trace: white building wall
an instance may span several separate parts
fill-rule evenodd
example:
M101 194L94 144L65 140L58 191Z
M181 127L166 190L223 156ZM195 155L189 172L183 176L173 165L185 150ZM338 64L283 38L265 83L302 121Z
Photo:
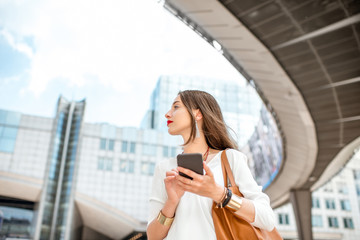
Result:
M14 150L12 153L0 152L0 156L1 162L0 167L0 171L18 174L25 176L37 178L42 180L44 177L49 148L51 143L51 132L54 119L27 115L21 115L20 123L18 128Z
M331 239L354 240L360 240L360 208L359 204L360 194L356 189L356 185L360 186L360 179L355 179L355 171L360 172L360 151L358 151L344 168L332 179L326 184L312 193L313 199L318 198L320 203L320 208L312 208L312 216L316 215L321 216L322 222L322 226L317 227L313 227L313 233L314 239ZM289 218L289 224L280 224L278 219L277 225L278 229L285 239L298 239L295 218L291 204L287 204L274 210L279 219L279 214L288 214ZM350 200L350 210L342 210L340 200ZM354 229L346 228L343 219L346 218L352 218ZM336 217L338 222L338 227L333 227L329 226L328 217ZM334 200L335 204L335 209L328 209L326 206L326 199Z
M172 137L165 133L160 133L155 130L128 128L113 128L114 134L107 132L106 137L102 132L110 126L106 124L84 124L83 134L80 155L79 169L78 173L76 191L116 208L133 217L141 221L146 222L148 213L148 201L151 188L153 171L145 173L143 163L153 163L154 165L158 162L170 158L163 156L163 146L176 147L176 154L180 153L178 138ZM115 142L113 150L104 150L100 149L101 138L107 138L112 135ZM121 172L120 167L121 160L129 160L135 163L133 173ZM99 168L99 157L104 157L112 159L111 169L105 170ZM122 151L122 141L135 142L136 146L135 153L125 152ZM148 155L144 154L146 144L151 144L155 146L155 151L153 155Z

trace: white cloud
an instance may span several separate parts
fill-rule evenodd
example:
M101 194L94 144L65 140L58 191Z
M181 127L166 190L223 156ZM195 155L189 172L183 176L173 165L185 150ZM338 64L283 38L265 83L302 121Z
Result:
M215 50L195 33L168 12L154 0L110 0L48 1L44 0L32 1L9 1L0 1L0 27L7 30L1 31L13 48L25 54L31 59L27 89L21 92L31 92L37 96L41 96L47 89L50 81L61 79L66 85L80 87L95 81L106 87L110 87L125 96L137 91L141 94L152 91L159 76L163 74L171 74L208 76L221 79L237 79L241 78L240 74ZM23 41L24 37L32 37L34 41L34 50ZM134 108L140 107L147 108L143 103L134 103ZM145 114L142 109L139 115Z
M226 60L222 60L219 54L198 37L189 29L168 13L158 4L154 1L145 0L129 1L38 1L32 4L20 1L6 6L8 10L16 12L15 16L24 16L20 19L15 18L13 14L6 14L4 22L5 26L23 36L29 35L34 36L36 52L32 52L31 48L21 43L16 45L8 32L3 32L15 48L32 58L29 89L38 95L45 90L48 82L56 78L63 78L72 83L80 86L86 83L85 76L90 74L97 77L103 84L112 86L120 92L128 91L139 81L143 84L152 83L161 74L189 74L202 75L207 74L216 77L224 77L224 73L219 70L227 64ZM234 76L234 72L230 74L226 71L228 76Z
M0 29L0 35L2 35L11 47L16 50L24 54L31 59L33 56L33 51L30 46L28 46L25 42L21 41L16 41L13 35L10 34L6 29L2 29L1 31Z

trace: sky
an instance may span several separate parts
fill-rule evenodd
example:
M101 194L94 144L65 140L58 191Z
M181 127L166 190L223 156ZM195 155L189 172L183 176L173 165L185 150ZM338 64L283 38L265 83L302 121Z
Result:
M91 0L55 1L35 0L31 1L19 0L0 0L0 109L47 117L54 117L57 99L61 95L70 100L81 100L86 98L85 122L106 122L119 126L131 126L138 127L149 106L150 96L160 75L183 75L209 77L224 80L245 83L244 79L220 53L188 27L166 10L156 0L109 0L97 1Z

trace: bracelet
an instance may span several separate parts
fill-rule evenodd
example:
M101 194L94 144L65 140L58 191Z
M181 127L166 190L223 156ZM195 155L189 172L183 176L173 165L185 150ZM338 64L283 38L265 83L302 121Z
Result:
M232 196L232 192L228 187L227 191L228 189L227 196L224 201L224 202L221 203L221 208L225 207L229 202Z
M165 226L167 226L171 225L173 221L175 216L171 218L169 218L164 215L163 215L162 211L160 211L157 217L157 221L161 224Z
M224 191L222 196L220 200L217 204L217 207L220 207L220 203L222 203L226 197L227 193L227 188L224 187Z
M237 211L242 207L243 200L244 199L234 194L232 194L232 196L230 200L227 205L227 207L236 212Z

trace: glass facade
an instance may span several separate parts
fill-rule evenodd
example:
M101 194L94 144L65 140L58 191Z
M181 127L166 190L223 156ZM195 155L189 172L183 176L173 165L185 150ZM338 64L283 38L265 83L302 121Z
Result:
M45 199L43 206L42 226L41 227L40 239L44 240L61 239L66 238L66 232L71 218L67 215L72 214L69 212L71 201L71 197L73 185L73 180L76 163L80 131L85 105L85 101L77 102L69 102L63 98L59 98L56 120L56 129L53 134L52 154L50 160L50 166L47 179Z
M34 231L32 222L34 217L34 212L33 210L14 207L0 206L0 239L31 239L33 235L33 231Z
M14 112L0 110L0 152L6 152L11 153L14 151L18 128L20 122L21 116L21 114Z

